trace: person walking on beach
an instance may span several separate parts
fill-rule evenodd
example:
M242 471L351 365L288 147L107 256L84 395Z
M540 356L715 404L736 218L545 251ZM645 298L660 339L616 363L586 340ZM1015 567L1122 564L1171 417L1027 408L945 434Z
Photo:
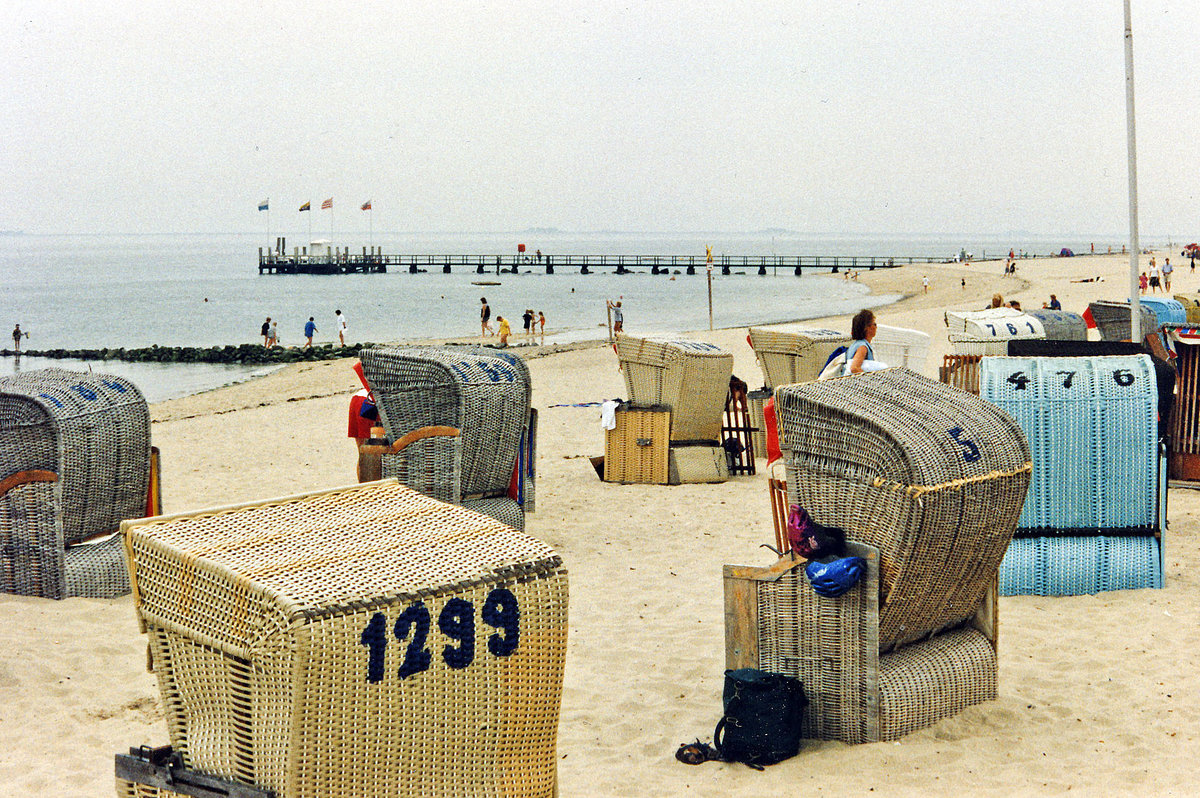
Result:
M530 309L526 309L523 314L522 318L523 322L523 327L526 338L532 337L532 331L533 311Z
M538 311L538 318L539 332L544 338L544 328L546 320L543 312Z
M1149 285L1153 293L1157 293L1160 287L1159 269L1157 265L1154 257L1152 257L1150 263L1150 270Z
M1147 290L1148 286L1148 280L1146 272L1141 272L1139 279L1139 290L1141 294L1145 294Z
M511 330L509 323L503 316L498 315L497 318L499 332L500 344L501 346L506 347Z
M1169 258L1164 258L1164 263L1162 269L1162 276L1164 291L1165 293L1170 294L1171 290L1171 277L1173 270Z
M303 348L312 348L313 342L312 340L315 333L318 331L316 327L314 317L310 317L304 328L304 334L306 338L306 342Z
M278 344L278 339L277 322L272 321L268 333L268 340L267 347L268 349L273 348Z
M347 330L347 323L346 318L338 308L335 312L335 316L339 340L339 346L345 346L345 334Z
M481 297L481 338L495 333L490 323L491 313L490 307L485 297Z
M264 347L269 349L269 344L271 320L270 316L266 318L261 328L261 334L263 338Z
M15 325L12 335L14 345L14 349L18 354L20 351L20 345L22 337L28 337L28 332L23 332L20 327L19 323Z
M930 283L929 279L927 275L923 275L922 279L923 285L923 291L926 295L928 292Z

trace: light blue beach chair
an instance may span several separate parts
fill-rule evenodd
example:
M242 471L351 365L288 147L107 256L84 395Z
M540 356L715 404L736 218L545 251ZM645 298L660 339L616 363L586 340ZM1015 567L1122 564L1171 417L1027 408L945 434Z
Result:
M1166 467L1157 429L1157 387L1153 364L1147 355L1082 357L985 357L981 364L980 395L1010 414L1027 435L1034 467L1028 494L1016 534L1000 567L1000 595L1076 595L1131 588L1160 588L1164 586L1163 550L1166 510Z

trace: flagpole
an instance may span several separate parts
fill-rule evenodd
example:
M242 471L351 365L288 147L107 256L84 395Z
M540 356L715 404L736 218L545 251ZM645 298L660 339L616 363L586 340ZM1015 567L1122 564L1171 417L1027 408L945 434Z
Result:
M1130 276L1131 340L1135 343L1141 342L1143 334L1141 327L1141 309L1139 289L1139 264L1140 248L1138 230L1138 213L1135 122L1132 31L1130 0L1124 0L1127 127L1129 217L1131 245L1130 262Z

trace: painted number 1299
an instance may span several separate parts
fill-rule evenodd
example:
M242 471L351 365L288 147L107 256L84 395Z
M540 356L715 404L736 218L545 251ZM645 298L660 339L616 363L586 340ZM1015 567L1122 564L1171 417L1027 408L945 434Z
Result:
M434 655L427 647L433 619L425 602L417 601L408 605L394 622L390 633L400 644L407 643L403 659L396 676L402 680L428 670ZM442 648L440 654L446 665L454 670L468 667L475 659L475 609L473 603L460 598L450 598L438 615L437 628L448 641ZM496 588L489 593L480 612L481 620L496 631L488 637L487 650L494 656L507 657L516 651L519 641L519 606L515 595L506 588ZM360 636L360 644L368 648L367 682L376 683L384 680L386 650L389 643L388 621L383 612L373 614Z

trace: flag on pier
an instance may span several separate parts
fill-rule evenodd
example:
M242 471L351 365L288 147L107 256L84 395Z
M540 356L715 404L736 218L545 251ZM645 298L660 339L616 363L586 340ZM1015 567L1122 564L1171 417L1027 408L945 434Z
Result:
M268 210L269 206L269 200L262 200L258 205L258 211L264 211Z
M332 209L333 205L333 201L331 197L322 202L321 207L322 210L328 209Z
M369 200L361 205L361 210L367 211L372 209L372 202L373 201Z
M310 211L310 207L311 203L310 202L306 202L300 206L299 211L302 212L306 211Z

